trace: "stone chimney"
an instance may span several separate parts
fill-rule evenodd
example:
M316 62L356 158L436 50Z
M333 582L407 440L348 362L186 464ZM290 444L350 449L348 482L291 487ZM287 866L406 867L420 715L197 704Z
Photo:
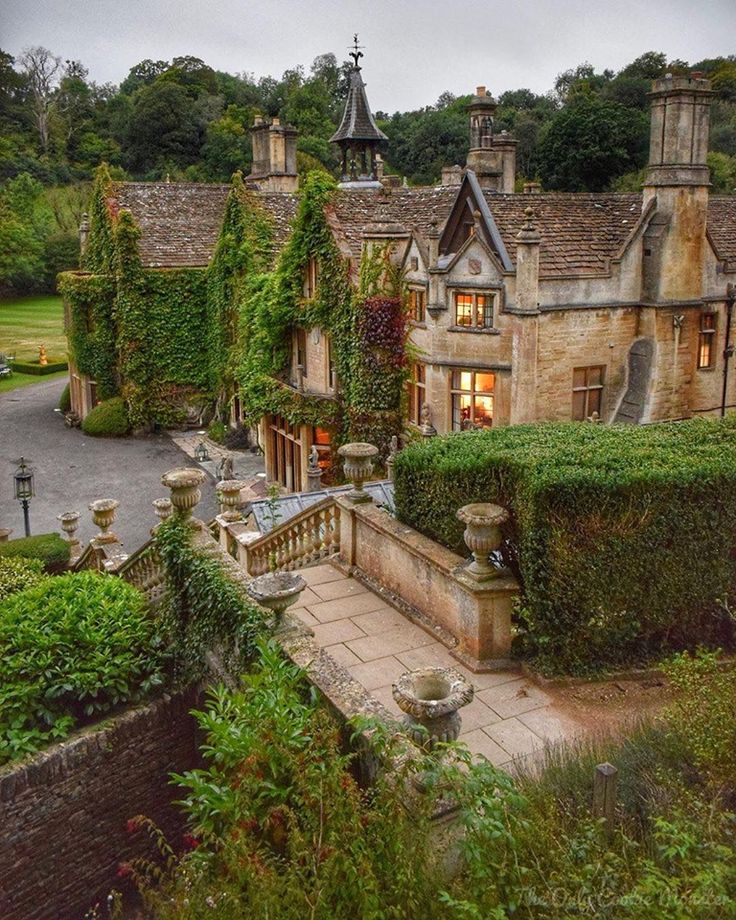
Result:
M541 183L537 181L526 181L523 186L523 193L528 195L541 194Z
M534 224L534 210L528 206L525 210L525 222L521 230L516 237L516 304L519 310L530 312L538 312L539 282L539 267L540 235Z
M534 211L529 205L525 210L525 222L516 238L516 304L510 312L510 328L512 340L512 364L510 406L510 424L528 423L536 419L536 394L538 378L539 324L539 267L540 235L534 224Z
M463 174L463 169L458 165L451 166L443 166L441 172L441 186L446 187L460 186L462 184Z
M484 86L479 86L468 107L470 126L470 147L467 160L467 168L474 172L481 187L505 193L512 193L514 189L516 154L517 141L505 131L494 137L493 119L497 106L496 102Z
M651 124L649 165L643 191L643 203L646 208L652 199L656 199L656 209L644 237L643 292L645 299L660 301L698 300L701 296L706 237L705 233L708 202L709 172L706 161L709 135L709 112L712 95L710 82L699 74L687 76L668 76L654 81L651 93Z
M281 192L296 192L298 188L298 181L296 159L296 146L297 130L289 125L282 125L279 118L275 117L270 123L261 116L256 116L251 132L252 136L253 161L252 170L245 180L256 184L262 191Z

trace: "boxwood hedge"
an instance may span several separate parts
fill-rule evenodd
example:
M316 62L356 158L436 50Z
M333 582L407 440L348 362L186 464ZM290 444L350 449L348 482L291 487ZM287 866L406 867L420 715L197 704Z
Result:
M513 515L506 532L505 554L523 584L519 623L523 643L547 670L586 672L610 664L630 664L672 648L691 647L698 643L734 645L734 619L730 612L736 593L736 419L700 420L635 427L573 423L520 426L440 437L409 446L397 456L395 467L396 510L399 518L434 539L466 555L456 509L469 502L492 501L506 506Z
M49 533L14 539L0 544L0 557L22 557L28 559L38 559L42 561L47 572L58 572L66 568L70 557L70 544L56 533Z

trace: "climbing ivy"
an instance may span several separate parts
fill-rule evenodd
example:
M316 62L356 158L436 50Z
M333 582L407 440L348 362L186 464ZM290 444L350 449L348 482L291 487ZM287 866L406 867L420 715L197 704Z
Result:
M68 316L66 328L70 354L77 369L97 382L99 396L103 401L117 394L118 388L113 312L115 300L115 287L113 278L108 275L90 275L68 272L60 276L58 288L68 306Z

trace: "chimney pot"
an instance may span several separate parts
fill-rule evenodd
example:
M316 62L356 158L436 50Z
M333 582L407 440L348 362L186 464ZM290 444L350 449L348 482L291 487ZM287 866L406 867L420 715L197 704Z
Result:
M272 126L280 126L280 118L275 116L272 120Z
M476 89L476 95L479 96L485 96L487 91L485 86L478 86Z

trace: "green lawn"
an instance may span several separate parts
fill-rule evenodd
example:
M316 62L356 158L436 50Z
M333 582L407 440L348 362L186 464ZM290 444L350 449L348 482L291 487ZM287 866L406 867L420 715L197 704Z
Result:
M32 375L14 372L12 376L0 379L0 394L19 388L68 376L68 371L64 370L42 376Z
M38 295L4 300L0 300L0 353L14 353L18 361L37 361L39 345L45 345L49 361L58 360L66 360L67 344L63 329L63 305L61 296L51 295ZM38 377L36 381L50 378Z

